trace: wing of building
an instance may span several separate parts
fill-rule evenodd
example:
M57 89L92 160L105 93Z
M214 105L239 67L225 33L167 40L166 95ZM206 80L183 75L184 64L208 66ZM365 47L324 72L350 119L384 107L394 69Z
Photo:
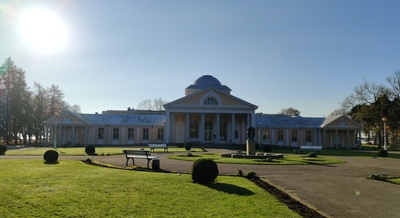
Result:
M114 110L104 111L100 114L80 114L69 111L63 111L57 116L52 117L45 122L48 130L48 141L63 145L131 145L153 143L179 144L187 142L195 142L212 145L217 144L246 144L246 127L251 126L256 128L256 140L259 144L296 147L303 145L330 147L354 147L362 129L362 126L345 115L316 118L314 117L288 116L284 115L255 113L258 106L232 95L229 87L221 84L219 80L210 75L205 75L199 78L185 89L185 96L164 105L165 111L153 111L131 110L124 111Z

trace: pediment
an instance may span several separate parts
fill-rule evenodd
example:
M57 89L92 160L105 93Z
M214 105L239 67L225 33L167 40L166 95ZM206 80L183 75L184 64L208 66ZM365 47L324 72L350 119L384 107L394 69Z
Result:
M62 111L57 117L55 116L52 117L47 120L46 123L48 125L55 125L56 123L60 125L82 125L90 123L78 114L70 111Z
M166 104L164 105L165 109L186 107L191 107L202 108L200 107L209 108L238 107L243 108L252 109L254 110L258 108L257 106L243 100L232 95L224 93L214 89L210 88L210 89L200 91L186 96ZM209 97L216 101L208 101ZM209 103L212 102L212 104Z
M323 128L328 129L332 128L337 129L361 129L362 127L360 124L353 120L348 116L346 115L341 115L337 116L333 116L327 117L322 125Z

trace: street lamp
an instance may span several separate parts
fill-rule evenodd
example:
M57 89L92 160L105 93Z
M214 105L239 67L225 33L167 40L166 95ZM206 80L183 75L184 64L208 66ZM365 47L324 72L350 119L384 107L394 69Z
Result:
M56 150L57 146L57 121L59 114L60 113L56 112L54 114L55 120L56 118L55 125L55 133L54 144L53 146Z
M387 133L386 126L387 118L383 117L385 118L382 118L382 119L384 126L384 150L388 151L387 150Z

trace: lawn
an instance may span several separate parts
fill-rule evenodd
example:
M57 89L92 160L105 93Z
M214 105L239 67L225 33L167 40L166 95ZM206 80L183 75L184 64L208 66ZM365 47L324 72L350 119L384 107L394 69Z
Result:
M320 152L320 155L327 156L343 156L362 157L371 157L376 158L378 153L378 150L368 150L364 149L360 150L344 150L346 149L341 150L329 149L327 150L325 149ZM293 154L293 150L289 149L274 149L273 151L274 153ZM400 152L392 152L390 149L388 152L388 158L395 158L400 159Z
M2 202L0 206L0 215L8 217L172 217L294 217L301 217L279 202L274 197L245 178L228 176L218 176L216 185L206 186L192 183L190 175L180 174L155 173L112 169L87 165L80 161L67 160L61 161L57 164L45 164L40 160L0 160L0 190L0 198Z
M324 156L312 157L308 157L305 155L284 155L285 159L275 159L271 162L264 161L259 159L239 158L230 158L222 157L217 153L205 153L201 154L195 154L191 157L187 157L183 154L179 155L172 155L167 158L178 160L193 161L198 159L203 158L213 159L215 162L220 163L242 164L263 165L269 165L273 164L280 165L296 165L313 164L317 164L321 165L326 164L333 164L344 163L344 161L336 158L328 157Z
M48 150L54 148L34 147L27 147L29 148L17 149L11 149L6 152L6 155L24 156L28 156L33 155L33 156L42 155ZM142 149L151 150L147 147L95 147L97 156L102 154L107 155L107 154L114 155L123 154L122 150L127 149L138 149L136 150ZM68 148L60 147L54 150L57 150L60 156L83 156L87 155L84 147L76 147ZM187 151L183 148L175 147L169 147L168 150L170 152L182 152ZM155 149L154 153L163 152L163 149ZM192 151L197 152L202 150L198 148L194 148Z

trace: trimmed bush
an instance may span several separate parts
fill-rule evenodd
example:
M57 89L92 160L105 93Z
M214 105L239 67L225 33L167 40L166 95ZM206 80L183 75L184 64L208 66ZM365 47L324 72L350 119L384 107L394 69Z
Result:
M219 173L217 164L213 161L214 160L209 159L202 158L197 160L193 163L192 172L192 179L194 183L198 183L204 185L213 184Z
M192 146L192 144L190 143L185 143L184 146L186 151L187 151L191 150Z
M377 156L380 157L388 157L388 153L387 150L381 149L383 150L379 150Z
M95 147L91 145L89 145L85 147L85 153L88 155L94 155L95 153Z
M54 163L58 162L58 159L59 155L57 151L53 150L48 150L45 152L43 157L47 164L48 163Z
M255 178L256 177L256 173L255 172L251 170L251 171L246 172L244 176L247 178L252 179L250 178Z
M5 155L5 153L7 150L7 146L3 145L0 145L0 155Z
M307 157L317 157L317 154L315 152L311 152L307 154Z

